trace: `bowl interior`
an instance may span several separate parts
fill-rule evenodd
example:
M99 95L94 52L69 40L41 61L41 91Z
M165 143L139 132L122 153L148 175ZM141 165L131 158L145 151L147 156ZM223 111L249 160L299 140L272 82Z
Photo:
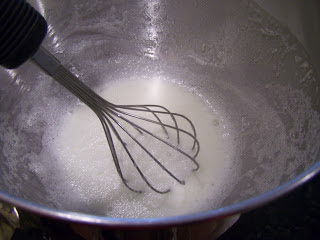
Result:
M234 0L220 1L137 1L35 0L30 2L42 13L49 23L49 33L43 45L52 52L77 75L92 88L98 88L104 82L130 78L134 76L145 79L156 77L192 87L210 102L219 103L217 107L224 115L232 134L237 161L241 164L235 184L221 205L223 207L254 197L271 190L293 179L313 166L320 158L320 110L319 77L312 63L317 57L314 53L310 58L304 47L287 27L283 25L254 1L238 1ZM47 124L43 109L50 109L50 118L57 119L65 112L60 107L75 104L76 100L64 89L44 74L29 61L17 70L0 70L0 194L5 193L18 198L55 209L70 210L67 206L58 205L51 199L46 186L34 167L34 162L40 165L43 160L42 140ZM309 49L308 40L304 38L304 43ZM308 36L300 32L300 37ZM50 171L46 172L50 179Z

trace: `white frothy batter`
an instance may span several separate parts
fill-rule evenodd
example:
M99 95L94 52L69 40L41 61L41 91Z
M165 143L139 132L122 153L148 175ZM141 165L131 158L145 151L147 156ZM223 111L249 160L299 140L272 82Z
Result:
M116 217L155 217L185 214L218 207L227 195L231 188L235 174L235 165L233 161L232 145L228 130L222 117L209 106L199 97L186 88L175 84L160 80L140 81L133 80L111 83L99 94L114 103L125 104L157 104L165 106L172 111L183 114L190 118L196 127L201 150L197 160L201 167L196 173L192 171L193 165L191 161L180 155L175 154L154 140L139 138L157 155L158 159L164 160L170 170L186 182L183 186L169 177L143 153L137 152L137 147L133 147L134 156L150 180L157 188L162 189L170 188L170 192L166 194L158 194L147 188L134 169L129 159L122 160L123 154L118 150L119 156L124 174L130 185L139 190L144 190L142 194L132 192L125 187L116 171L101 124L95 114L86 106L82 105L75 108L62 119L57 131L44 139L44 144L57 159L52 164L57 180L54 192L59 201L63 201L63 206L69 206L70 209ZM184 145L190 149L190 142L182 141ZM174 139L175 134L170 132L170 137ZM162 131L156 126L153 131Z

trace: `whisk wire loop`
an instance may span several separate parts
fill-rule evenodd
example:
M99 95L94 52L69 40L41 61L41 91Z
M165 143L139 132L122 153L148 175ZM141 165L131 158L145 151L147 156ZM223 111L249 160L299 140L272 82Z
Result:
M129 131L128 126L133 128L140 134L145 134L149 136L190 160L195 166L194 171L199 170L199 164L196 160L200 150L200 145L196 133L195 127L191 120L182 114L171 112L165 106L151 104L133 105L117 105L106 100L97 94L67 69L49 52L42 47L36 53L32 58L35 63L40 66L43 70L76 96L96 114L102 125L117 172L121 180L127 188L134 192L141 193L141 190L137 190L129 185L127 180L123 175L116 148L115 139L119 142L128 157L141 178L149 188L158 193L168 193L171 189L160 190L151 183L141 169L129 148L122 135L126 135L130 139L153 161L168 175L180 184L185 184L185 181L180 179L174 174L146 147ZM165 138L161 137L136 123L139 119L143 123L154 124L158 125L164 132ZM183 150L180 145L182 133L193 141L191 150L195 153L192 155ZM169 141L169 129L173 130L176 134L176 145ZM178 123L184 121L189 125L190 131L180 127ZM170 119L171 123L164 122L162 116ZM119 134L118 130L122 130L123 134ZM150 118L146 117L145 114L150 114Z

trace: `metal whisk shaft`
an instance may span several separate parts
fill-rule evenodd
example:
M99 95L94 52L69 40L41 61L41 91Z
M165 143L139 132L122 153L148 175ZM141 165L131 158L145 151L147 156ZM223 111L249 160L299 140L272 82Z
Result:
M143 172L137 163L134 157L128 148L127 144L119 133L117 128L122 130L124 134L136 144L164 171L171 177L181 184L185 184L184 180L181 180L166 167L128 130L123 123L127 124L141 134L147 135L181 154L192 162L196 166L192 169L195 171L199 169L199 165L196 159L200 149L200 146L193 123L185 116L180 114L171 112L165 107L158 105L117 105L107 101L93 91L68 70L50 53L45 49L41 47L31 59L57 81L75 95L83 102L94 111L101 123L108 142L112 157L117 171L122 181L126 187L135 192L142 192L130 186L124 176L120 166L114 140L117 139L140 176L150 189L158 193L168 193L170 189L161 190L152 185ZM142 126L129 119L134 119L149 123L156 124L160 126L165 134L167 139L158 136ZM181 149L179 146L181 135L185 135L193 141L192 145L193 155L191 155ZM173 144L168 140L169 136L168 129L176 131L177 146ZM190 125L191 133L179 127L178 123L178 119L185 121ZM161 120L161 116L167 116L171 120L172 124L165 123ZM136 114L139 113L146 113L151 114L152 119Z

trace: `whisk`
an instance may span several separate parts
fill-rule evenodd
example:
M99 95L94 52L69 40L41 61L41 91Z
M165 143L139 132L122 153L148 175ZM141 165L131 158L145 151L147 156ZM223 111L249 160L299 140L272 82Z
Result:
M6 68L11 69L16 68L29 59L30 59L49 75L67 89L84 103L96 114L102 125L111 153L117 172L125 186L132 191L139 193L143 191L131 187L124 175L120 165L116 147L116 142L120 145L132 163L138 174L150 189L158 193L168 193L170 188L162 190L154 186L146 176L128 147L128 142L124 140L124 136L139 147L145 154L167 174L176 181L181 184L185 184L185 182L168 169L152 152L153 151L142 144L132 131L142 134L150 136L153 140L158 142L180 154L189 161L194 164L193 171L198 170L199 165L196 159L200 149L200 145L197 139L196 130L194 124L185 116L181 114L172 112L163 106L146 104L140 105L116 105L102 98L80 80L57 60L51 53L41 46L40 46L47 32L47 24L44 18L24 0L2 0L0 4L0 65ZM161 136L152 132L143 126L137 123L137 121L158 125L166 137ZM192 153L187 152L181 148L180 140L183 136L191 139L191 145ZM176 144L170 141L168 130L174 130L176 138ZM189 128L181 128L179 124L182 120L189 125ZM169 123L163 121L163 117L171 119ZM148 116L140 115L147 112ZM122 133L118 133L120 129Z

